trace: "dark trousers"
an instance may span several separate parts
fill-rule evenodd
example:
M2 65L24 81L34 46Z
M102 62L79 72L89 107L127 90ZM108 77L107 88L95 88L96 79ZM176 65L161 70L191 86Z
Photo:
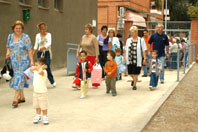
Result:
M51 84L53 84L55 82L53 76L51 72L50 65L50 55L49 51L45 51L44 59L45 58L47 62L47 67L46 71L47 69L48 78ZM37 52L37 58L41 58L41 56L42 52L38 51L40 52Z
M170 57L171 62L170 63L171 69L177 69L177 53L172 53L171 52Z
M159 74L158 76L156 72L151 72L150 79L150 86L157 87L159 78Z
M106 77L105 76L104 67L107 61L107 55L108 51L102 51L102 46L99 46L99 50L100 52L99 57L99 61L102 68L102 78Z
M116 77L112 77L114 78L107 78L105 79L107 91L108 89L110 92L110 89L112 93L116 93Z

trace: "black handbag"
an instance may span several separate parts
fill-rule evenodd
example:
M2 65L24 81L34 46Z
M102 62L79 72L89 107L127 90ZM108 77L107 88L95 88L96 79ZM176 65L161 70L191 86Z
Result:
M5 62L3 69L1 71L1 75L3 75L3 78L7 80L10 80L13 76L14 72L12 68L10 63L10 59L6 59Z

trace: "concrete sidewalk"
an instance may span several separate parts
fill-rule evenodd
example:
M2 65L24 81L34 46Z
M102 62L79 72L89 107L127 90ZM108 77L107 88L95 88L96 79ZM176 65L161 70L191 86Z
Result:
M84 99L79 98L80 94L79 92L71 88L73 79L73 77L66 77L66 69L62 69L53 72L55 79L57 83L57 88L48 88L49 96L49 101L50 105L49 112L49 125L44 126L41 121L38 125L33 124L33 119L35 115L35 111L32 107L32 87L25 90L26 103L20 104L18 108L14 109L11 106L14 94L14 90L13 90L8 87L8 83L0 84L0 132L71 132L140 132L158 109L174 89L178 83L177 81L176 83L177 75L176 71L165 71L165 84L159 84L158 89L154 91L150 91L148 87L150 78L148 77L145 78L139 77L140 82L138 82L137 87L137 91L131 90L130 82L131 78L129 76L124 78L116 83L118 95L115 97L105 94L106 90L105 83L103 80L101 87L97 89L90 87L88 93L88 97ZM182 71L180 75L183 76Z

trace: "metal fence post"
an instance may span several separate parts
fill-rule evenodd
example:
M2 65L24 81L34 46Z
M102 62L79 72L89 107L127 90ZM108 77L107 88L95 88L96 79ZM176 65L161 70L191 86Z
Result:
M184 69L184 73L185 75L186 62L186 57L185 59L186 55L186 52L185 54L186 50L186 46L184 46L184 52L183 50L184 54L183 58L184 62L183 65Z
M192 64L192 43L190 46L190 64Z
M194 43L194 61L196 61L195 58L196 60L195 54L196 56L196 47Z
M180 72L179 65L179 55L180 49L178 49L177 54L177 81L179 81L179 70Z
M188 45L188 57L187 55L188 59L188 69L190 66L190 45Z

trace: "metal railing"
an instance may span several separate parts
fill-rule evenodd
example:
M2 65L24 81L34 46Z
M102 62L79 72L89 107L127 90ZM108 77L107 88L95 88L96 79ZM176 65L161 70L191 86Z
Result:
M79 44L68 43L66 44L67 48L67 61L66 66L67 64L66 68L67 66L67 71L66 75L68 76L71 72L74 73L75 73L76 67L77 62L78 64L78 60L76 58L76 52Z
M181 70L183 70L183 74L186 74L187 67L189 70L190 65L197 60L195 60L196 56L196 46L195 44L191 44L189 45L184 47L183 50L183 61L182 65L180 65L182 60L180 60L180 54L182 49L178 49L177 54L177 64L176 62L177 66L177 81L180 81L180 74ZM169 63L173 63L175 62L171 62Z

